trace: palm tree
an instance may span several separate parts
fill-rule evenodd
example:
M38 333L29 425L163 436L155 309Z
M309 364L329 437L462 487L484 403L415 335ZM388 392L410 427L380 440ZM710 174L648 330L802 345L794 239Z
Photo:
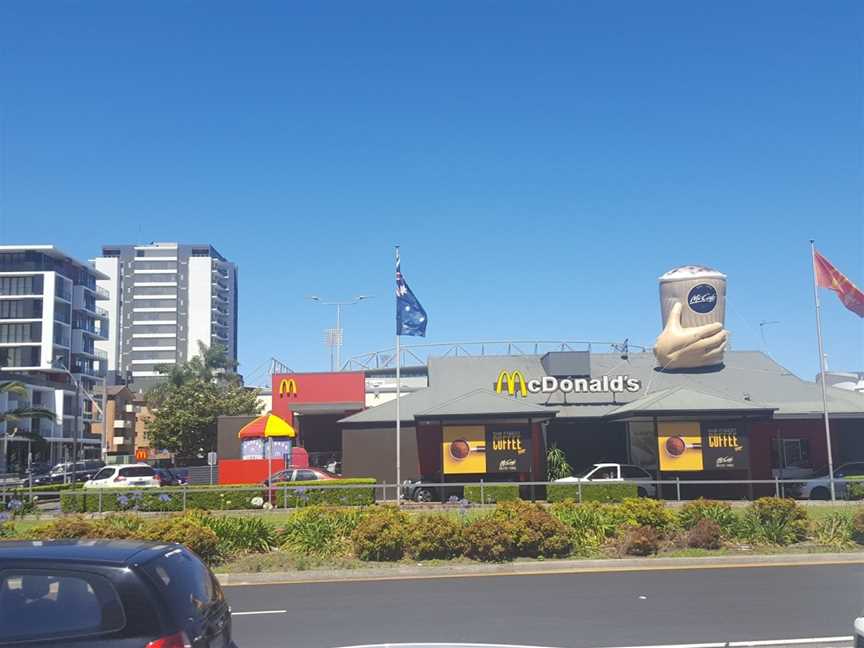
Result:
M33 407L28 405L0 411L0 423L13 423L22 419L31 418L56 420L55 413L45 408ZM24 383L17 381L5 381L0 383L0 394L4 393L15 396L28 397L28 391Z
M56 421L55 413L47 409L28 405L20 406L10 409L0 410L0 424L6 423L7 431L3 437L2 451L0 451L0 469L5 473L7 460L6 456L8 439L13 435L8 434L9 425L23 419L44 419ZM24 383L17 381L2 381L0 385L0 393L18 397L28 397L28 391ZM34 435L28 431L21 436L26 436L32 439Z

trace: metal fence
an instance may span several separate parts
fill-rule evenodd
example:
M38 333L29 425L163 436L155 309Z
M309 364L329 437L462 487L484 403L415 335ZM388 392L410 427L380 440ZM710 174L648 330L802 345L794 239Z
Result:
M120 510L136 510L155 514L202 507L195 502L197 493L207 493L216 504L204 507L211 510L267 512L285 510L316 502L313 493L351 491L364 493L370 491L374 502L395 503L400 496L404 503L415 502L414 497L422 490L426 491L420 503L430 506L454 504L465 504L465 487L472 487L470 505L488 506L501 497L501 486L518 487L519 499L538 502L549 501L549 486L567 486L566 496L577 502L597 500L596 489L598 482L434 482L394 484L347 484L290 486L286 485L268 487L263 485L207 487L193 485L143 489L128 488L94 489L34 489L20 483L0 482L0 511L23 508L33 514L62 515L61 498L63 493L86 494L90 502L98 502L90 512L97 513ZM701 498L743 503L767 496L801 499L807 500L814 480L687 480L676 479L632 482L606 482L614 484L632 484L639 489L638 495L675 503ZM849 481L834 479L838 502L853 503L861 497L861 492L849 488ZM328 503L341 504L338 496ZM136 506L135 502L150 502L146 505ZM125 502L121 508L115 504L120 500ZM817 482L827 485L827 478ZM245 502L243 506L236 506L237 501ZM251 499L261 500L251 505Z

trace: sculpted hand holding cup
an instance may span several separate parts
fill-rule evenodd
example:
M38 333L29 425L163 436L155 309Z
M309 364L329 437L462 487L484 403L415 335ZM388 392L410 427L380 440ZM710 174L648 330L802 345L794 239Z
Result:
M721 364L728 339L728 332L724 329L726 284L726 276L718 271L699 266L682 266L666 273L659 278L661 306L664 329L656 340L654 352L661 369L677 369L703 367Z

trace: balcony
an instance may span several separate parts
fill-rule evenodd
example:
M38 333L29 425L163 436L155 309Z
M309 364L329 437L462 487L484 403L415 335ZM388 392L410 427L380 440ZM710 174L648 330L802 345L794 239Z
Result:
M97 378L105 378L107 371L106 369L107 363L101 363L98 367L91 364L78 362L78 363L73 362L73 366L71 373L75 375Z
M125 413L134 413L135 411L135 405L132 403L127 403L124 408Z
M131 429L132 425L131 421L126 420L122 419L115 419L113 422L113 427L115 430L120 429Z
M112 439L114 447L115 446L120 446L125 445L126 441L126 438L121 436L116 436Z
M102 287L98 286L94 290L97 300L110 300L110 292L106 289Z

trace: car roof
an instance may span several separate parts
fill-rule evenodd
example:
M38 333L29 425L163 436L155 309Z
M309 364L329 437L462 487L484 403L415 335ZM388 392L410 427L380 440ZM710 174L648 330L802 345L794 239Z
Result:
M176 549L175 544L125 540L83 540L32 541L16 541L0 542L0 565L6 560L37 561L52 561L85 562L112 565L127 565L133 563L144 563L168 550Z
M138 467L144 467L153 468L148 464L139 462L138 463L113 464L104 466L104 468L117 468Z

